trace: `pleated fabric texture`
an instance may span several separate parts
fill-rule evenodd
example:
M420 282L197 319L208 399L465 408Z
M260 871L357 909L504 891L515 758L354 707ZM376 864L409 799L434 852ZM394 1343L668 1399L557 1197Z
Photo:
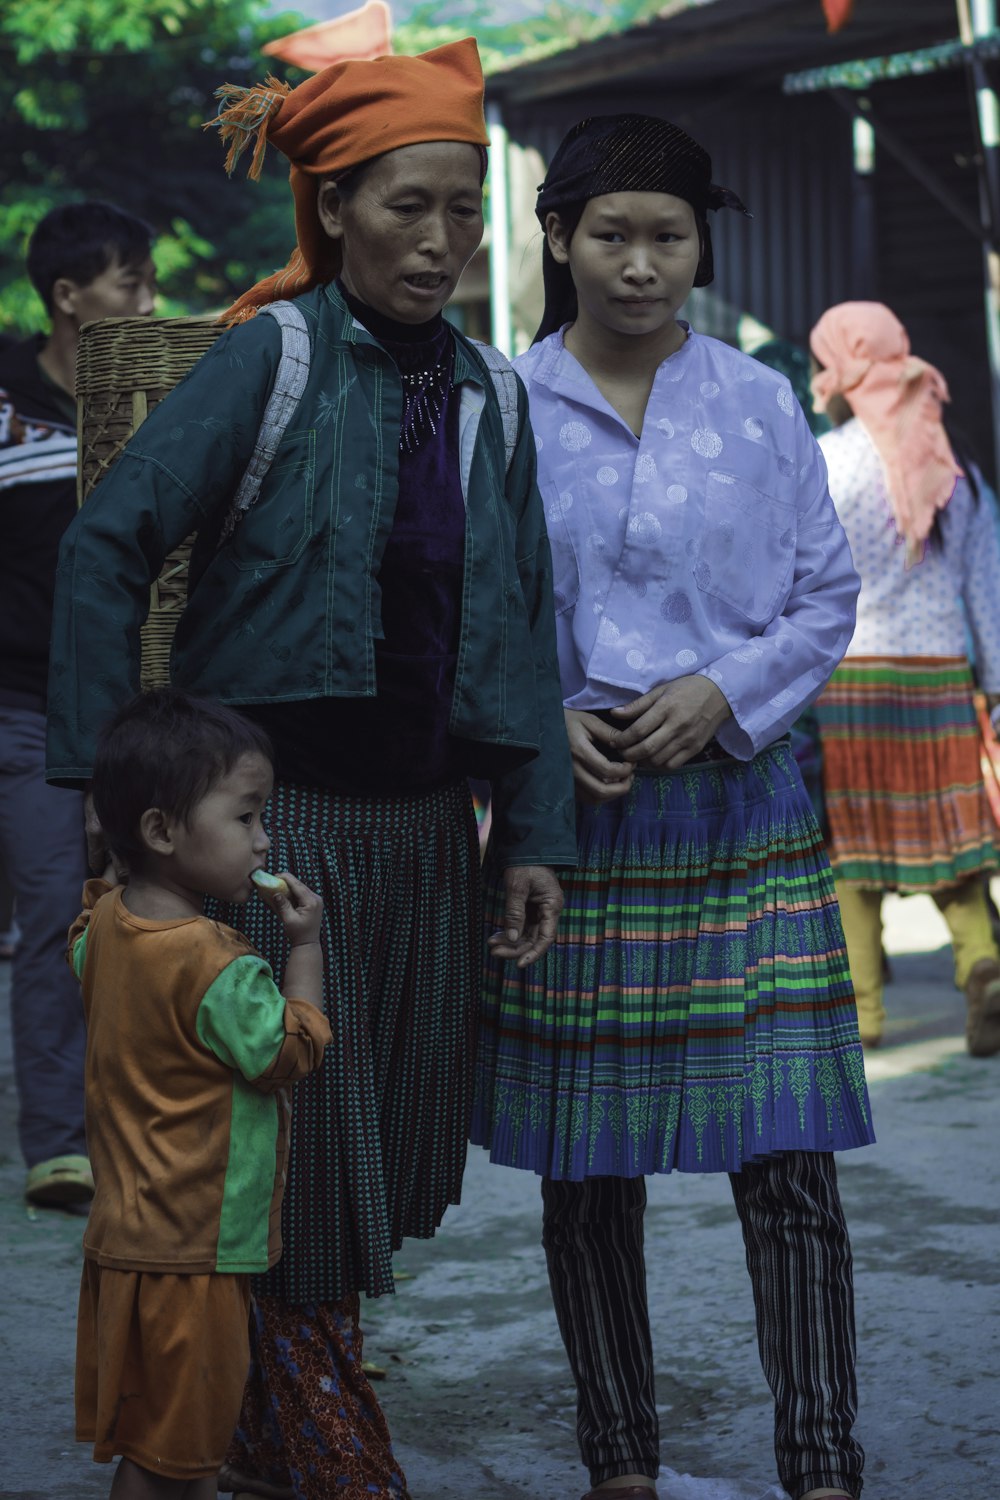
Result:
M732 1171L777 1151L842 1149L868 1144L873 1136L851 981L832 877L810 803L787 742L768 748L748 764L726 759L636 780L631 793L613 803L578 809L579 866L564 878L565 905L556 942L544 961L524 971L487 962L472 1136L495 1160L557 1179L688 1171ZM496 926L500 910L499 888L488 894L487 926Z
M277 783L267 814L272 844L267 868L290 870L323 897L324 1001L333 1034L321 1070L294 1088L288 1177L282 1213L283 1255L276 1268L254 1282L256 1290L296 1303L335 1302L357 1290L374 1296L393 1291L392 1255L406 1236L432 1237L448 1205L459 1200L470 1108L482 942L478 841L470 793L464 780L433 792L404 796L350 797L292 783ZM262 902L253 898L244 907L217 906L210 912L245 932L271 964L281 987L287 946L280 923Z
M824 791L830 831L830 858L839 879L878 889L908 892L940 890L997 867L997 827L987 800L980 765L980 738L972 699L973 685L969 663L963 658L919 657L887 658L855 657L839 666L816 706L822 746Z

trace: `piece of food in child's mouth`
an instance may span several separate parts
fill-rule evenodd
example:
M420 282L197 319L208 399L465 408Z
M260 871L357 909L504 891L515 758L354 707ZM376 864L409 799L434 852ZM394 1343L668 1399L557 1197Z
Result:
M281 895L288 895L289 888L286 881L262 869L257 869L251 873L251 880L262 890Z

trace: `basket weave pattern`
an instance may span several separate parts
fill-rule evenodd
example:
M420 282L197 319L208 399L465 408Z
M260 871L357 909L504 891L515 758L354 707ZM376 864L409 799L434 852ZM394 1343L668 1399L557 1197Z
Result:
M76 383L78 403L78 498L81 505L109 470L146 417L218 337L223 328L211 319L190 317L158 320L135 317L105 319L82 327L77 354ZM187 598L188 566L193 537L187 538L166 560L151 589L150 613L142 630L141 686L145 688L165 684L169 679L169 659L173 634Z

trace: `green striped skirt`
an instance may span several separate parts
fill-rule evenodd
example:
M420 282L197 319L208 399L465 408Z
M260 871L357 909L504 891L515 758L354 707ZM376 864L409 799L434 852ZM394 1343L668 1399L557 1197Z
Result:
M832 878L809 799L788 744L778 744L746 763L729 760L692 765L674 773L638 777L626 798L578 811L579 866L563 880L565 903L556 942L544 960L524 971L488 959L472 1135L497 1161L555 1178L740 1170L742 1165L783 1150L844 1150L873 1140L851 980ZM491 881L486 925L500 926L500 888Z
M393 1290L392 1255L406 1236L431 1237L449 1204L458 1201L465 1157L481 962L481 911L478 839L470 794L464 781L426 794L357 798L279 781L267 810L270 870L288 869L323 897L324 1001L334 1038L320 1070L293 1089L289 1171L282 1216L284 1254L275 1269L257 1281L257 1290L293 1303L334 1302L357 1290L376 1296ZM244 906L215 906L211 912L245 933L271 965L281 986L287 947L282 926L262 901L253 898Z

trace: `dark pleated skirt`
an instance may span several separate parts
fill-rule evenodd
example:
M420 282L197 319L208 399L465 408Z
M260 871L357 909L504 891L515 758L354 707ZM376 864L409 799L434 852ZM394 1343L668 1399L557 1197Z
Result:
M448 1205L458 1201L465 1156L481 961L481 898L476 824L468 787L462 781L434 792L387 797L350 797L292 783L277 783L268 811L271 846L268 869L288 869L323 897L324 1000L333 1035L321 1069L294 1089L289 1172L283 1208L283 1256L277 1267L254 1283L258 1291L294 1303L336 1302L357 1290L376 1296L393 1290L392 1255L406 1237L432 1237ZM244 932L269 961L281 986L287 947L281 924L261 901L253 898L244 907L215 907L212 913Z

